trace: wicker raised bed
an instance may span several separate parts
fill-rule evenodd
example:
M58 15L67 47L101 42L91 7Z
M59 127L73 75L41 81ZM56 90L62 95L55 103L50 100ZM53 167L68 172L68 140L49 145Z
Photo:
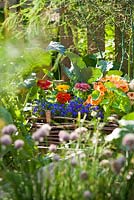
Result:
M50 113L47 113L46 117L32 118L29 119L28 122L31 126L31 130L32 134L34 132L43 125L43 124L48 123L51 125L51 130L49 136L48 135L44 141L39 143L39 146L47 146L51 144L56 144L56 145L60 143L59 138L59 131L64 130L68 130L66 131L71 132L74 130L78 127L77 119L65 117L61 117L57 116L52 118L51 117ZM105 134L110 134L114 129L118 127L118 124L116 123L111 122L107 123L103 126L102 131ZM90 122L86 121L85 127L92 131L93 131L94 127L92 126Z
M49 123L51 126L51 130L49 136L47 136L45 141L44 142L40 142L39 145L43 145L58 144L60 143L58 133L59 135L59 131L64 130L66 130L70 132L74 130L78 127L76 123L76 119L70 118L60 117L56 116L58 117L53 117ZM46 119L46 117L40 117L38 118L30 118L27 122L31 124L31 132L34 132L44 124L49 122Z

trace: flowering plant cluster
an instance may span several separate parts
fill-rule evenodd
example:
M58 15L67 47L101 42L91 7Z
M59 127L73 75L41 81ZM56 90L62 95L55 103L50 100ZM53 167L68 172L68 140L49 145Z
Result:
M85 102L80 98L74 97L73 99L68 102L70 103L64 103L54 102L54 103L46 101L45 99L40 100L36 100L35 103L34 110L33 108L33 113L38 115L45 115L45 110L50 110L53 117L54 116L70 117L74 118L78 116L78 112L81 113L82 118L85 114L87 119L91 119L91 115L92 117L94 116L102 119L103 117L103 113L100 109L99 106L93 106L90 104L84 105L83 103Z
M89 84L85 83L76 83L73 88L68 84L58 84L58 85L53 82L46 80L38 80L37 84L40 88L44 95L43 95L34 101L34 106L33 111L34 115L44 115L46 110L50 110L52 116L72 117L74 118L78 116L78 113L80 113L82 118L85 114L86 118L87 119L91 119L91 115L92 117L94 116L98 118L103 118L103 114L99 107L100 106L96 106L89 104L84 105L84 103L90 91L91 86Z
M85 83L84 82L76 83L72 86L72 85L61 83L57 85L53 82L48 80L38 80L37 85L44 94L39 99L35 101L34 114L38 113L39 114L43 114L45 110L50 110L53 116L55 115L59 116L70 117L77 117L79 111L82 115L86 114L89 120L93 111L97 111L96 114L97 117L103 117L102 111L104 112L105 118L113 114L117 114L122 117L122 114L130 112L134 101L134 83L132 80L129 84L127 80L125 80L120 75L111 75L106 75L95 82L91 84Z
M115 113L119 115L119 116L123 114L124 113L128 113L132 109L133 99L134 92L132 90L132 83L128 83L126 80L121 77L117 75L106 75L106 76L102 78L98 81L93 83L93 89L91 93L92 94L89 94L87 99L85 102L85 104L100 105L98 106L102 107L105 112L106 116L108 116L113 113Z

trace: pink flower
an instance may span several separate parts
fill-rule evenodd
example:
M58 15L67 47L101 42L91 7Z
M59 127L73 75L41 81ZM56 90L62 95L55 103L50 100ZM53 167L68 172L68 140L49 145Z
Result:
M90 85L86 83L76 83L74 87L75 89L85 92L89 90L90 89Z
M84 199L88 199L89 200L91 197L92 196L90 191L89 190L85 190L87 191L84 191L83 195Z
M20 139L17 139L14 143L14 147L17 149L19 149L23 147L24 145L24 141Z
M123 137L122 144L124 146L128 148L128 150L133 150L134 148L134 134L133 133L129 133L127 134Z
M49 147L49 151L51 152L55 152L57 150L57 146L55 144L51 144Z
M2 133L4 134L8 134L9 135L16 132L17 130L16 126L14 124L10 124L6 126L2 129Z
M1 144L6 146L11 144L12 143L12 139L11 139L10 135L3 135L0 139Z
M120 173L121 169L124 165L126 160L125 157L120 157L117 159L112 161L111 166L112 166L112 170L117 174Z
M61 142L65 141L69 141L70 140L70 136L68 132L63 130L62 132L62 129L59 133L59 139Z

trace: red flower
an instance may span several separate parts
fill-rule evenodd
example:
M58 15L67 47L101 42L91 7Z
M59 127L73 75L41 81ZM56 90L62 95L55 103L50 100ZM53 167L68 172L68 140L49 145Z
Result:
M37 86L38 86L42 89L47 90L50 86L52 83L51 81L47 80L38 80L37 82Z
M56 97L58 102L63 104L69 101L70 101L71 97L71 95L69 93L59 92Z

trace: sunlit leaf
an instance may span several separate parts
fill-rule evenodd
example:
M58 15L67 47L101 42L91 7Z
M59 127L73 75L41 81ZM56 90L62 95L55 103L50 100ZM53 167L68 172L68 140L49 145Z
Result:
M128 113L130 112L131 108L131 104L129 99L126 95L126 97L121 99L121 103L120 101L119 107L123 112Z
M87 69L90 69L90 75L88 81L89 84L100 79L102 75L101 69L91 67Z
M97 100L99 98L100 94L100 92L98 90L94 90L92 93L92 98L93 100Z
M107 72L107 75L111 76L109 75L115 75L122 76L123 72L119 70L111 70Z
M74 53L70 52L66 52L67 57L68 56L72 63L74 67L78 67L78 68L82 69L86 67L86 65L82 58L83 57L81 57L78 55Z
M128 114L123 116L122 119L129 120L134 120L134 112L132 112Z

